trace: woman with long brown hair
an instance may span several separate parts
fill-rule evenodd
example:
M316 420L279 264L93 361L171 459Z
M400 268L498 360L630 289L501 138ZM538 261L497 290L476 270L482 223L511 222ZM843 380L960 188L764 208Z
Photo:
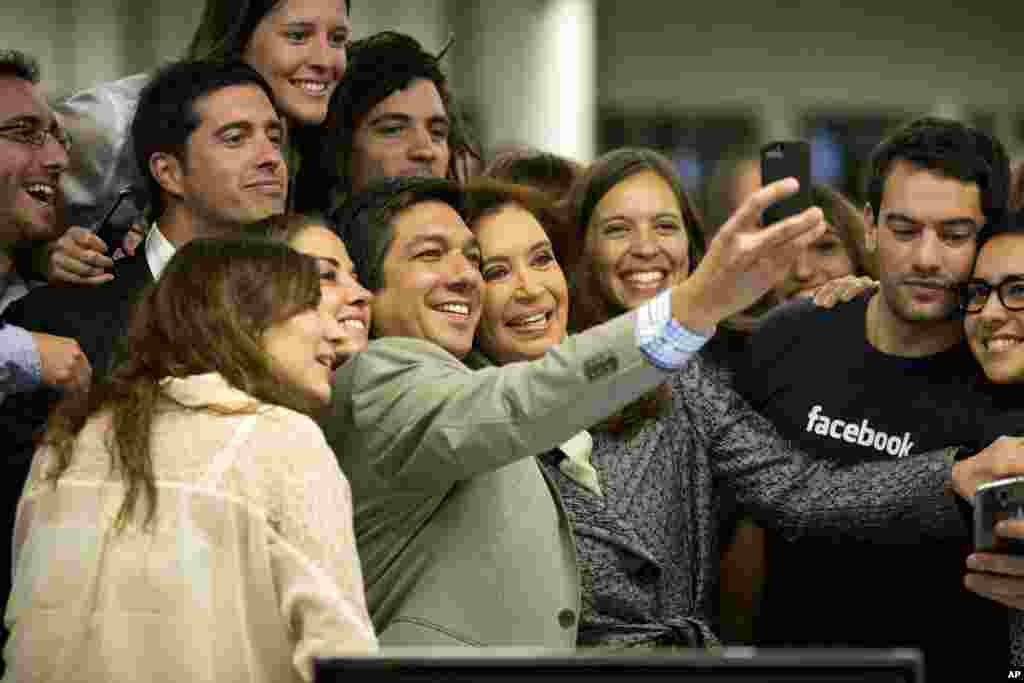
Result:
M320 274L314 260L274 241L201 239L183 246L138 306L124 344L131 356L86 395L59 405L33 464L19 507L15 533L15 580L6 620L12 634L3 655L15 680L135 681L139 680L250 681L311 680L313 656L373 651L377 644L366 610L360 566L353 537L350 489L312 415L329 402L338 323L320 311Z

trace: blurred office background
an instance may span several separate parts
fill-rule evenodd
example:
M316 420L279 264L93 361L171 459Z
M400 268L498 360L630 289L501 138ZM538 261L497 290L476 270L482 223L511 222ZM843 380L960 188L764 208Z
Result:
M413 34L430 50L438 50L455 35L445 63L458 97L486 153L506 143L530 144L588 161L610 147L631 144L655 146L675 159L690 189L700 194L719 159L732 149L770 139L799 136L812 140L816 176L859 199L858 176L863 160L884 132L913 116L930 113L963 119L997 134L1016 157L1024 151L1024 49L1017 6L1009 3L937 3L930 0L840 0L753 2L673 2L669 0L353 0L354 37L389 28ZM3 0L0 10L0 46L21 48L41 58L49 96L59 97L99 82L141 71L182 53L201 15L203 0Z

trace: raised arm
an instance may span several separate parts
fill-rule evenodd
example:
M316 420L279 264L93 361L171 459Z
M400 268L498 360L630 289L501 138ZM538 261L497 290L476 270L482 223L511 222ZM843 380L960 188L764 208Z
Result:
M393 338L376 341L336 373L333 413L320 421L329 440L344 464L347 458L369 459L376 475L397 485L424 490L443 490L456 482L549 449L604 418L664 381L668 374L650 364L637 346L633 313L567 339L541 360L473 371L435 345L420 340Z

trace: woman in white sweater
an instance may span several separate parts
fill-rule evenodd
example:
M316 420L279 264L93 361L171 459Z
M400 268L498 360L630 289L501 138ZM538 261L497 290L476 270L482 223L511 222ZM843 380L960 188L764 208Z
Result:
M319 311L320 277L315 261L280 243L232 240L196 240L181 249L139 306L126 340L131 357L85 397L64 402L52 418L21 498L14 535L15 580L5 620L12 633L4 652L8 679L20 681L266 681L311 680L313 657L372 652L378 646L366 609L361 570L353 537L350 487L311 415L329 401L338 322Z

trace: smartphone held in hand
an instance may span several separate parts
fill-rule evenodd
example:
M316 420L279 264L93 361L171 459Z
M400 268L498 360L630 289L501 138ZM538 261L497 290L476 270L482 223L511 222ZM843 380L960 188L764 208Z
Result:
M1024 518L1024 477L1013 477L983 484L977 488L974 504L974 536L975 550L982 552L1002 552L1016 554L1024 554L1024 540L1006 539L997 537L994 531L995 524L1001 520L1013 518Z
M95 234L106 243L110 247L117 246L112 243L119 237L123 238L125 230L118 230L112 220L115 213L123 201L136 193L132 187L125 187L120 190L94 229Z
M799 181L800 187L797 193L766 208L763 213L763 225L767 226L794 215L798 214L812 206L811 185L811 162L810 145L805 141L795 140L793 141L777 141L766 144L760 150L762 185L768 185L773 182L789 177L794 177Z

